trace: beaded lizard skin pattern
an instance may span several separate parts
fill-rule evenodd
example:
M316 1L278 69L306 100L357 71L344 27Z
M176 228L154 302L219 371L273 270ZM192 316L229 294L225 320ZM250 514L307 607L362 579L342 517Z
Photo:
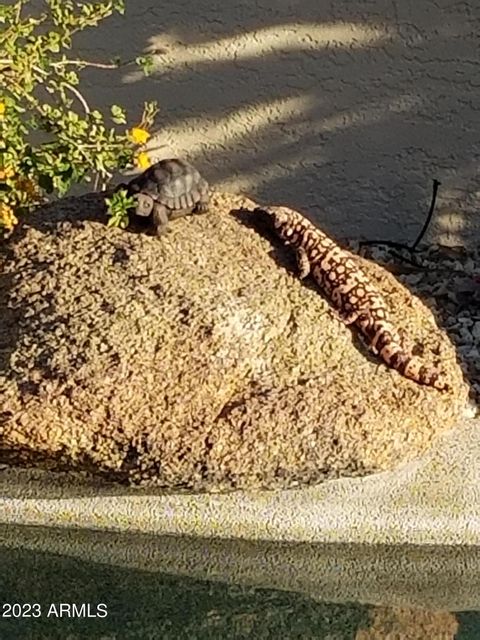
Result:
M330 238L299 213L287 207L279 206L255 209L256 215L266 215L273 223L276 233L286 244L295 247L299 276L301 280L311 273L315 281L325 293L334 308L335 315L347 325L354 324L364 336L369 347L375 355L379 355L386 364L404 376L420 384L431 386L439 390L444 390L448 388L440 371L434 367L425 365L419 357L411 354L404 347L399 333L388 319L388 308L381 294L372 284L367 276L352 258L348 251L342 249Z

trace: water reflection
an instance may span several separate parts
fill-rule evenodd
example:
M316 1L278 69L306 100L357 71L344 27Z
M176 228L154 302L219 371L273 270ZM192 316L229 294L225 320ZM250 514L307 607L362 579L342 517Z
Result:
M417 609L405 609L383 607L371 608L369 628L358 630L355 636L355 640L453 640L458 637L459 621L454 613L438 611L428 611Z
M452 560L466 580L463 591L445 568L429 576L431 567L420 549L401 548L403 562L393 567L391 550L340 545L281 545L245 542L131 535L96 531L0 526L0 603L36 603L42 615L27 618L23 616L0 619L0 638L28 640L86 640L147 639L158 640L254 638L349 640L477 640L480 636L480 612L453 612L454 605L478 601L477 573L472 573L477 555L474 549L466 550L463 562L458 550L434 549L434 555ZM423 573L417 580L408 568L411 557ZM452 611L440 610L435 604L452 602ZM106 605L108 616L99 615L101 603ZM379 579L377 591L371 586Z

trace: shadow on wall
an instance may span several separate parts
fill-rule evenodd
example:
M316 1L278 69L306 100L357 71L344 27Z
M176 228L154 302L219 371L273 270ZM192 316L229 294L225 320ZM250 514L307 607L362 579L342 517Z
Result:
M176 0L127 0L126 16L112 18L99 29L80 35L76 52L94 61L120 55L126 60L147 51L155 54L155 74L145 79L141 72L121 70L110 72L89 70L86 79L90 99L102 105L121 102L137 116L145 99L157 99L161 107L159 123L165 149L161 156L183 155L196 162L217 186L250 193L265 201L287 203L304 209L335 236L385 237L400 240L414 239L424 219L434 176L441 181L435 239L452 244L466 243L480 223L473 218L479 201L480 109L477 99L480 71L476 53L480 37L480 4L427 0L417 3L380 0L340 3L329 0L260 0L254 4L248 0Z

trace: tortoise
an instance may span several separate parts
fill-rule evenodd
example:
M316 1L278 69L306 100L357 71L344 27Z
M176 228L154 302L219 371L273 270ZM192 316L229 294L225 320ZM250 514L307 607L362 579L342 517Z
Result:
M141 174L133 179L126 185L120 185L116 188L126 188L128 195L135 198L136 204L134 212L138 216L146 218L151 216L155 233L158 237L166 232L170 220L192 213L204 213L208 211L210 198L209 186L207 182L193 165L181 159L165 159L154 164Z

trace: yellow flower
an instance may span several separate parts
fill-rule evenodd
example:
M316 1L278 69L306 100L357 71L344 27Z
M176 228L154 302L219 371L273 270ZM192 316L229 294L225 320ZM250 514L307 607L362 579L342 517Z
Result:
M140 152L136 157L136 162L137 166L141 169L146 169L151 165L150 160L148 154L145 152Z
M18 223L18 220L14 214L12 208L8 205L4 203L0 203L0 227L4 227L10 230Z
M3 116L5 112L5 103L4 103L0 101L0 118L3 117Z
M0 181L4 181L9 178L13 177L14 173L13 169L9 167L1 167L0 170Z
M150 137L150 133L144 129L137 127L135 127L130 130L129 134L132 141L136 143L141 145L145 144Z

